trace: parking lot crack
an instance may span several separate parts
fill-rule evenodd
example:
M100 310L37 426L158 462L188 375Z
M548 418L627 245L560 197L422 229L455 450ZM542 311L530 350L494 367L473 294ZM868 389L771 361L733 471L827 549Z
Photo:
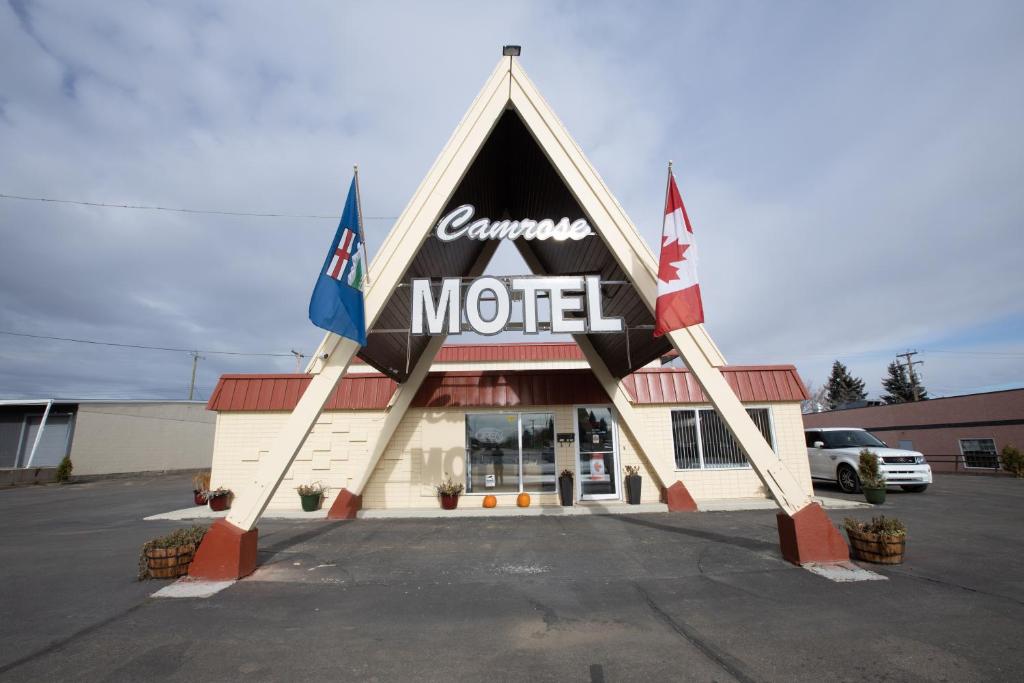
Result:
M667 625L681 637L692 645L706 657L738 681L745 683L752 683L757 680L744 672L741 663L729 654L720 651L701 637L690 627L674 618L662 609L639 584L633 583L632 585L658 619Z

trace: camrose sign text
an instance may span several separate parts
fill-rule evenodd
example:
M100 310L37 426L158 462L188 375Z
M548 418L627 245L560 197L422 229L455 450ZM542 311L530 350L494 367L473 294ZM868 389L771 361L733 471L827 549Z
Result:
M462 278L445 278L432 285L430 279L413 279L411 283L412 295L411 335L460 334L463 316L472 330L483 335L493 335L507 328L512 318L513 301L521 304L522 331L529 334L538 333L541 322L549 323L551 333L621 333L624 327L621 317L605 317L602 312L601 287L599 275L585 276L537 277L511 277L502 279L486 276L469 281L465 289ZM548 299L548 322L539 320L537 301L542 298Z
M570 220L569 218L563 218L557 222L551 219L534 220L530 219L490 221L486 218L472 220L475 210L474 205L466 204L455 209L443 217L439 222L436 229L436 238L446 242L455 240L463 237L483 241L494 239L505 239L514 240L521 237L527 240L543 240L552 239L557 241L580 240L595 234L585 219Z

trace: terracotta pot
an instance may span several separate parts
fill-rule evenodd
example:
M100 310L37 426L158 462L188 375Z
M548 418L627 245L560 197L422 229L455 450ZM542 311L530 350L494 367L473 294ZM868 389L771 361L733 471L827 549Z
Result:
M221 495L217 496L209 497L209 506L212 511L224 511L230 509L230 495Z
M902 564L905 552L906 536L882 536L872 533L853 531L846 529L854 559L881 564Z
M455 510L458 504L459 495L442 495L440 496L442 508L446 510Z
M486 495L483 500L483 508L495 508L497 504L497 498L493 495Z
M194 502L197 506L201 505L205 505L207 501L206 500L205 496L202 491L195 490L194 493Z
M531 499L529 494L525 492L521 492L517 497L517 506L521 508L526 508L530 506Z
M195 544L171 548L163 548L146 550L146 562L149 575L154 578L176 578L186 575L193 558L196 548Z

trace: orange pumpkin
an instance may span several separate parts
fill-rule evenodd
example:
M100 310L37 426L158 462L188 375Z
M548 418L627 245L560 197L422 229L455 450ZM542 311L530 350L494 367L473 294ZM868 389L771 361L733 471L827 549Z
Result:
M493 495L486 495L483 500L483 508L495 508L497 504L497 498Z
M530 496L527 492L523 492L518 495L517 500L517 506L521 508L529 507L531 500Z

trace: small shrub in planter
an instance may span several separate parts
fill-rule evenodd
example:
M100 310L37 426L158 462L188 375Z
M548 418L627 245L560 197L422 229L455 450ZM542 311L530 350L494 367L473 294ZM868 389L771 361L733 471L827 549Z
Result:
M574 497L574 472L570 469L565 469L560 473L558 481L560 500L560 504L567 507L573 505Z
M144 580L150 578L176 578L186 575L195 553L207 530L206 526L195 526L188 528L178 529L166 535L152 539L143 545L139 560L138 580Z
M859 453L858 474L860 479L861 487L867 501L872 504L879 505L884 504L886 496L886 481L879 468L878 456L870 450L865 448Z
M299 485L296 489L301 499L302 509L307 512L311 512L319 510L326 492L326 487L320 482L313 482L315 483Z
M628 504L635 505L640 504L641 496L642 479L639 465L626 465L624 469L626 474L625 479L627 498Z
M1019 449L1011 445L1005 445L1001 451L1000 456L1000 461L1004 470L1012 474L1018 478L1024 478L1024 456Z
M69 455L65 455L60 462L57 468L56 475L56 480L59 482L67 482L70 478L73 469L73 465Z
M844 524L855 559L880 564L899 564L903 562L907 535L906 527L898 518L874 517L870 522L862 522L852 518L845 518Z
M194 501L195 505L204 505L207 503L206 494L209 488L210 482L210 471L196 473L192 478L193 485Z
M442 508L446 510L452 510L457 508L459 496L464 489L463 483L456 483L449 477L436 486L436 490L440 498Z
M230 505L232 494L231 490L219 486L217 489L205 492L205 496L209 504L211 510L216 511L224 511L230 509Z

